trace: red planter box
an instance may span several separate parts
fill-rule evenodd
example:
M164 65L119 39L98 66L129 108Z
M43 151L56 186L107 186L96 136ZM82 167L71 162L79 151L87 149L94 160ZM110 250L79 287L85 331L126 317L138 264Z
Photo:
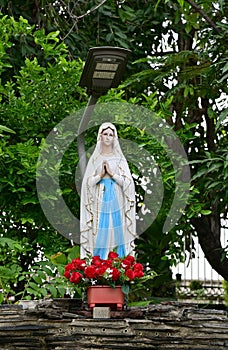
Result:
M112 288L108 286L90 286L87 291L88 305L91 309L96 306L108 306L115 309L120 310L122 310L124 303L124 294L122 291L121 286L117 286L114 288Z

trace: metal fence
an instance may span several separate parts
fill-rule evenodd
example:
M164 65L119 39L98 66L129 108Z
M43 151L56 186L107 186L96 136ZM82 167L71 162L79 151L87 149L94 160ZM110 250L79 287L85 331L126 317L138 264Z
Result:
M173 270L173 274L175 278L176 275L177 283L177 294L179 298L184 299L194 299L198 301L203 300L209 302L218 303L222 302L223 298L223 288L222 283L223 279L211 266L206 259L198 241L198 237L190 237L190 251L187 255L184 263L179 263ZM223 248L227 247L228 239L228 220L224 220L221 235L221 243Z

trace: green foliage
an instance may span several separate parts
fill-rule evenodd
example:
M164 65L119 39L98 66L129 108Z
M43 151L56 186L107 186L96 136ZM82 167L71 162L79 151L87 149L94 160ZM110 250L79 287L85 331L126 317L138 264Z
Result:
M200 188L203 189L204 188L205 199L204 203L206 208L211 208L218 203L219 208L218 208L221 213L224 212L225 216L228 209L226 204L228 203L228 189L227 185L228 177L228 163L227 150L221 148L215 153L206 153L206 159L196 160L191 162L191 164L196 165L198 169L196 174L193 176L192 181L200 179ZM209 210L204 210L200 212L206 216L212 212ZM210 197L213 192L213 198ZM199 194L200 197L201 190Z
M67 295L74 296L80 296L81 292L80 288L72 288L72 285L63 276L65 264L79 254L79 249L76 245L75 247L66 249L64 253L58 253L47 259L40 251L39 261L35 262L28 267L27 271L24 270L21 261L32 249L29 245L28 240L24 238L21 242L7 238L2 237L0 241L0 255L3 266L0 267L0 303L10 303L14 300L22 299L26 300L48 298L52 297L54 298L63 297ZM8 253L10 249L11 254Z
M12 219L16 225L31 224L31 231L34 226L40 226L45 220L41 213L37 198L35 181L36 165L39 154L41 142L56 123L80 106L79 100L81 92L76 83L79 77L82 63L78 61L68 62L65 57L66 46L62 43L58 45L57 33L51 33L46 36L43 30L33 33L26 20L20 19L19 23L4 17L1 24L1 30L5 34L1 39L5 47L12 47L14 36L21 35L24 30L24 36L29 35L42 47L43 58L47 60L50 55L54 63L46 62L46 66L40 64L37 58L26 58L17 75L12 76L14 82L9 80L5 85L2 81L1 89L2 103L0 113L0 117L4 125L4 130L13 129L14 136L6 136L0 141L1 157L1 203L6 215L13 209ZM8 64L3 59L8 57L7 52L2 52L2 68L8 70ZM4 217L0 224L5 225Z
M15 133L12 129L5 127L7 126L0 125L0 131L3 131L11 133ZM2 135L0 135L0 136L4 136Z
M7 238L1 237L0 242L0 254L1 258L2 266L0 266L0 292L1 290L0 299L1 303L7 300L11 296L12 290L12 285L17 282L22 272L22 269L18 261L18 255L19 255L26 251L26 249L30 250L27 245L25 240L20 243L11 239ZM11 252L11 254L8 253Z
M85 92L78 85L84 59L90 47L105 45L127 47L133 51L126 72L128 78L118 90L113 90L99 100L106 102L118 101L141 105L157 114L159 118L165 119L178 135L189 157L193 180L188 204L176 226L166 234L162 233L162 228L171 205L175 190L175 176L169 156L164 148L153 140L144 130L128 127L119 128L121 137L135 140L140 146L156 156L164 187L164 199L157 220L140 238L138 245L139 257L157 270L156 286L148 286L148 290L171 290L167 282L171 279L170 266L183 257L183 238L188 242L188 234L195 234L191 219L206 215L213 221L215 215L225 218L227 214L227 130L226 87L227 69L227 26L225 22L225 6L223 1L196 3L202 8L200 13L186 1L135 1L119 2L108 0L98 7L96 1L67 1L55 2L48 0L24 2L18 0L11 2L3 1L1 5L2 15L0 19L0 101L1 136L0 143L0 230L2 237L13 240L23 247L19 260L14 262L12 269L14 273L8 281L23 273L28 274L40 251L47 257L59 251L65 251L70 243L54 231L44 216L38 201L35 182L36 164L41 146L52 128L72 112L84 106L87 99ZM75 215L79 214L79 199L75 187L74 170L78 161L76 142L69 147L62 161L60 181L64 199ZM23 275L20 285L4 281L6 295L21 293L27 281ZM33 284L28 286L33 296L39 297L43 295ZM93 142L95 134L92 129L87 135L86 141L88 148ZM30 274L29 281L40 284L39 270L35 270L36 282ZM225 247L221 256L225 267L227 256ZM138 180L136 187L140 195L144 195ZM5 243L5 252L11 252L9 245ZM26 236L26 244L22 243ZM19 245L16 250L19 255ZM11 273L7 270L5 276ZM219 237L214 241L219 242Z
M172 297L174 293L173 283L172 280L171 265L178 260L177 253L181 254L181 249L177 247L178 241L176 238L176 246L172 256L169 256L171 248L170 249L171 242L175 239L169 234L165 234L162 232L163 222L159 223L159 219L156 219L153 223L149 229L144 232L136 242L137 244L137 252L139 261L143 263L148 266L157 273L156 277L146 285L144 292L141 289L141 299L143 295L143 297L149 299L153 296L159 297L163 296Z
M228 312L228 281L224 280L223 279L222 285L223 283L224 295L224 302L226 306Z
M189 287L191 291L195 291L199 290L203 288L203 285L201 281L197 280L192 280L189 285Z
M63 43L59 43L58 33L54 32L46 35L44 30L36 31L23 17L17 22L13 18L1 17L0 61L2 66L0 92L1 100L0 117L2 125L0 129L4 136L0 140L0 194L1 198L0 227L1 236L5 239L11 239L15 244L18 260L17 258L11 267L12 261L8 262L1 268L2 286L5 295L2 299L6 300L6 295L15 295L16 299L23 297L26 284L31 296L40 297L48 293L40 283L36 289L34 283L41 279L40 268L33 264L41 254L50 255L69 246L69 242L57 233L46 220L40 207L36 191L36 167L42 141L56 124L74 110L81 107L80 100L84 93L77 85L82 65L81 61L67 61L67 48ZM34 52L28 50L35 43L38 54L34 57ZM9 244L5 244L4 248L9 255L11 250ZM5 256L1 251L1 261L5 261ZM19 49L18 54L14 55L15 46ZM30 271L31 265L36 269L36 273ZM63 189L67 184L62 182ZM22 246L20 253L18 244ZM51 276L52 272L46 271ZM54 291L51 283L50 288Z
M149 107L153 105L154 110L172 126L185 146L190 162L191 170L193 177L189 200L181 219L171 232L165 237L160 234L161 239L164 244L162 259L174 264L179 254L179 260L185 256L181 254L183 239L187 242L186 249L188 249L188 234L196 234L191 219L203 216L208 216L213 224L215 219L217 227L221 225L220 219L227 217L227 181L225 181L227 168L226 160L227 156L227 86L223 83L227 65L227 25L223 25L224 13L220 2L213 8L210 2L205 2L202 7L206 17L217 20L216 26L212 20L210 30L203 22L201 17L202 13L192 11L191 6L186 2L180 1L179 6L171 1L163 3L163 12L168 8L176 10L167 14L167 22L158 34L158 28L154 29L154 33L165 44L157 50L152 38L149 42L152 47L143 58L136 60L135 64L138 68L142 64L148 63L148 69L140 69L128 79L125 86L128 91L133 92L138 103ZM165 196L164 204L169 206L175 184L172 169L164 166L167 161L162 159L161 163L164 170ZM227 275L224 257L227 248L221 250L219 231L215 232L212 224L212 236L216 237L214 244L214 252L221 252L219 259L223 262L223 276ZM152 247L157 245L155 241L150 243L149 235L141 245L149 254L146 244ZM156 93L158 102L152 104L148 97L145 98L145 91L149 92L150 96ZM159 214L159 224L164 220L165 212L165 206L163 206ZM162 1L157 1L156 10L158 15ZM170 107L163 108L170 98ZM152 225L151 235L155 233Z

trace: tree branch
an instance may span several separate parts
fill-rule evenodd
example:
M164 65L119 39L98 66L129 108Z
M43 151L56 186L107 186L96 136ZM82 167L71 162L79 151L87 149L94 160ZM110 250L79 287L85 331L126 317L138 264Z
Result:
M207 21L208 24L210 24L210 26L214 28L217 33L220 33L220 30L219 29L209 16L193 1L191 0L186 0L197 12L201 14L203 18Z
M87 12L80 16L77 16L73 14L72 13L68 7L68 14L74 21L73 25L69 31L64 37L64 38L61 39L64 40L65 40L68 35L72 32L75 27L77 27L77 24L78 20L79 20L89 15L93 12L95 11L104 4L107 0L101 0L101 2L91 9L87 11Z
M93 12L95 11L104 4L107 0L102 0L100 3L90 10L89 10L84 14L75 18L78 20L84 18L84 17L89 15Z

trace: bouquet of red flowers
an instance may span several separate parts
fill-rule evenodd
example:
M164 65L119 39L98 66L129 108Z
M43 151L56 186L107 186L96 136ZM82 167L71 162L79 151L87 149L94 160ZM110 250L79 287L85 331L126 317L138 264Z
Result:
M121 285L124 293L128 295L129 289L131 284L140 284L151 278L154 278L156 274L151 271L144 272L144 268L142 264L138 263L134 256L129 255L121 259L116 252L110 252L107 260L101 259L100 256L94 256L84 259L76 258L66 265L64 276L73 283L85 289L89 286L98 285L108 285L114 288L116 285Z

